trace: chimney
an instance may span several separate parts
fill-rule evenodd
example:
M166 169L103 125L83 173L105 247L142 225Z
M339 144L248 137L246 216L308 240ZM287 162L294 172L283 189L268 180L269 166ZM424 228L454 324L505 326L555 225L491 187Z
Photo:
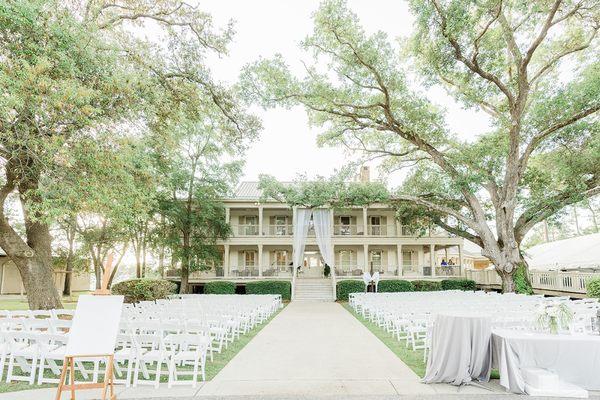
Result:
M366 183L370 182L370 170L369 166L361 166L360 172L359 179L361 183Z

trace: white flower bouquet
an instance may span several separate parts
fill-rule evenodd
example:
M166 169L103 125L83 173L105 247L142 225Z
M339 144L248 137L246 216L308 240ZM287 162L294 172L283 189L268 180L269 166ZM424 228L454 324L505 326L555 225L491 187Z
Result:
M558 333L559 328L568 329L569 326L573 318L573 313L565 302L558 304L539 304L537 320L538 326L542 329L547 330L554 334Z

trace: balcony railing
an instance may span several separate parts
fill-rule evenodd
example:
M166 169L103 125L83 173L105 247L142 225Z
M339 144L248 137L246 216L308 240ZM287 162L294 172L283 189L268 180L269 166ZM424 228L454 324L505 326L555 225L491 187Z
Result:
M234 236L258 236L259 234L259 226L254 224L245 224L241 225L232 225L232 229Z
M358 234L358 229L356 224L345 225L343 224L338 224L334 225L334 235L337 236L353 236Z
M289 224L285 224L287 225L268 225L268 229L267 231L269 236L292 236L293 234L293 225Z
M396 236L396 227L393 225L368 225L368 234L372 236Z
M233 266L230 268L230 272L231 276L238 277L250 277L259 276L259 270L258 266Z

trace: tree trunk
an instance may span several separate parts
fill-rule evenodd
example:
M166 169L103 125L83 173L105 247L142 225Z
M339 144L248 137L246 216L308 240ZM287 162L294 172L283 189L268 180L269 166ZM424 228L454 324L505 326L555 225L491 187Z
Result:
M512 273L508 273L504 271L499 271L499 274L502 280L502 292L505 293L511 293L515 292L514 272L517 270L515 268Z
M577 236L581 235L580 231L578 218L577 209L576 205L573 205L573 214L575 227Z
M65 279L63 289L63 296L71 296L71 287L73 270L74 248L76 230L75 228L76 221L72 218L70 218L68 227L67 228L68 252L66 262L66 268Z
M181 266L181 282L179 294L188 294L189 278L190 256L189 252L190 246L190 241L189 234L184 233L183 238L183 254Z
M592 205L590 204L589 203L588 207L591 213L592 225L593 223L594 228L594 232L597 233L599 232L599 228L597 218L596 213Z

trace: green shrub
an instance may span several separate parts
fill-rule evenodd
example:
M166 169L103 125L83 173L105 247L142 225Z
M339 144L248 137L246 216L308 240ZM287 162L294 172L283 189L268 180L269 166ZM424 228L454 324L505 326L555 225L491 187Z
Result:
M354 280L344 280L337 282L336 289L336 296L337 300L347 301L349 293L361 293L365 291L365 286L362 281Z
M414 285L410 281L402 280L383 280L378 283L378 292L410 292L414 291Z
M476 285L475 281L467 279L458 279L454 280L441 280L441 290L455 290L472 291L476 290Z
M124 300L127 303L136 303L140 301L151 301L168 297L170 295L176 293L177 285L174 283L166 280L154 279L133 279L120 282L113 285L111 290L113 294L126 296Z
M287 281L270 281L265 281L248 282L246 285L246 294L277 294L281 295L283 300L290 300L291 296L291 282Z
M595 278L597 279L592 279L587 281L586 283L587 293L588 297L600 298L600 278Z
M235 294L236 285L234 282L226 281L209 281L204 286L204 294Z
M417 281L412 281L413 286L415 291L438 291L442 290L441 282L437 281L436 281L415 280Z
M519 265L514 273L513 277L515 285L515 289L516 293L530 295L534 294L533 289L529 280L527 276L527 271L525 265Z

